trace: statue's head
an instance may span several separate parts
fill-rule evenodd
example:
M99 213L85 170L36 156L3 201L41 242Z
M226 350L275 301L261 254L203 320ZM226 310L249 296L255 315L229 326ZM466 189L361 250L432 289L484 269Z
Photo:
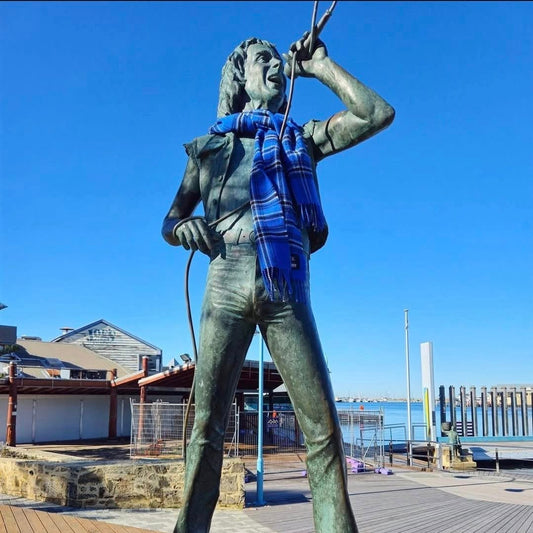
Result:
M287 103L285 92L286 79L283 73L283 62L278 52L272 43L254 37L246 40L237 46L227 59L222 71L219 93L219 99L217 115L219 117L243 111L246 107L250 107L252 101L261 101L268 102L268 108L273 111L284 113ZM262 107L267 106L266 102Z

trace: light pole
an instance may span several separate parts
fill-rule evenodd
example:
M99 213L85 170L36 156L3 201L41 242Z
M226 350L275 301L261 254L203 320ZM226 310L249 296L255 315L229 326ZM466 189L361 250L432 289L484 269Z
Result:
M405 331L405 346L406 368L407 392L407 421L408 429L407 433L408 439L408 450L412 439L411 409L410 377L409 352L409 341L408 330L409 326L408 321L408 309L404 309ZM408 459L409 462L409 456Z
M258 445L256 487L256 505L261 506L265 504L263 496L264 467L263 448L263 401L264 379L263 365L264 359L264 341L260 331L258 330L260 346L259 353L259 365L258 392Z

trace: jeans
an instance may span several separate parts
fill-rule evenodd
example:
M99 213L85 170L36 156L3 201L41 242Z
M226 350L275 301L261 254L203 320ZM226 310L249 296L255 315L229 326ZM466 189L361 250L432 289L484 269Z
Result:
M223 456L224 435L241 369L257 324L285 384L306 442L308 478L313 497L313 513L316 533L358 533L346 488L346 464L337 413L328 372L310 305L302 303L269 301L258 266L257 253L253 244L226 245L225 255L211 259L202 309L199 355L195 371L195 419L187 456L184 501L174 533L207 533L218 498Z

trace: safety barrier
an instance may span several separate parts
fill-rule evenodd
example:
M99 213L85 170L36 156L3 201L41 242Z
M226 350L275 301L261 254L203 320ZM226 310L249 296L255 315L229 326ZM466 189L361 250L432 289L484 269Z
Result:
M185 429L187 438L189 441L194 420L194 404L191 407L186 427L185 422L187 404L178 404L159 401L151 403L140 403L131 401L131 424L130 457L169 456L183 456L183 433ZM234 404L225 437L225 447L229 455L237 448L237 427L236 423L237 417L236 407Z
M183 435L185 423L186 404L175 404L159 401L151 403L132 402L130 457L165 456L183 456ZM338 414L344 443L345 454L350 458L379 467L384 466L383 413L379 411L339 410ZM293 411L263 411L263 454L306 453L304 437ZM254 411L239 411L233 406L225 438L225 454L232 456L258 456L258 413ZM192 404L185 432L189 441L194 419L194 406Z

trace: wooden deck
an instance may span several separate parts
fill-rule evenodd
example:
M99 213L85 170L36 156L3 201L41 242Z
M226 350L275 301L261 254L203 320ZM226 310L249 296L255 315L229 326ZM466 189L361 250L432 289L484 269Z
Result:
M0 505L0 533L155 533L150 530L118 525L71 516L65 516L59 513L52 513L21 507L6 505Z
M364 474L349 476L349 493L359 529L361 533L464 533L533 533L533 502L527 492L512 492L514 483L494 480L493 490L499 495L507 493L506 501L491 501L462 497L449 492L449 487L464 485L461 476L451 476L435 486L415 482L411 476L405 477L400 474L389 476ZM270 505L247 511L255 521L277 533L314 533L310 495L304 480L294 480L277 480L265 483L265 498ZM479 492L484 486L481 479L470 486L470 495ZM522 491L533 491L533 483L530 479L527 485L522 485ZM513 494L520 498L520 502L512 503ZM249 499L253 501L255 494L251 494ZM522 504L526 497L529 504Z

